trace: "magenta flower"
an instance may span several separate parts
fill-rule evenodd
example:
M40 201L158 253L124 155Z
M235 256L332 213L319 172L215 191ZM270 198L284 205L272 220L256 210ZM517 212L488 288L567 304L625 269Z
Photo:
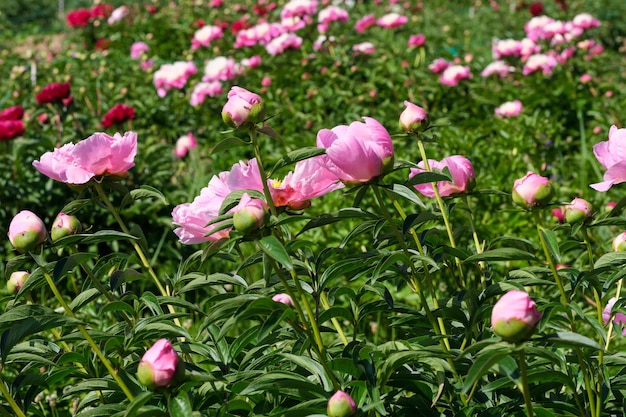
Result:
M443 58L437 58L428 66L429 70L436 74L440 74L444 72L447 68L451 66L451 63L450 63Z
M530 298L526 292L518 290L512 290L503 295L494 306L492 311L491 322L493 328L496 334L506 341L515 342L520 342L528 339L533 333L542 315L537 309L534 301Z
M272 23L262 22L248 29L242 30L237 33L236 39L234 45L235 48L242 48L242 47L258 45L265 46L273 39L286 32L286 30L280 23Z
M392 141L388 132L379 122L372 118L364 117L365 123L359 122L353 122L349 126L341 125L333 128L320 130L317 135L317 146L327 149L326 154L321 156L319 160L321 165L333 173L342 181L352 183L367 182L383 173L393 163L394 150Z
M122 137L118 132L113 136L99 132L75 144L70 143L42 155L39 161L33 161L33 166L39 171L52 179L70 184L85 184L95 177L100 175L123 176L134 166L134 159L137 149L137 135L133 132L126 132Z
M145 352L140 362L137 373L139 381L146 386L152 389L159 387L167 387L174 381L179 365L179 357L177 353L174 349L170 341L166 339L160 339L149 349Z
M501 118L506 117L514 117L519 115L523 109L522 103L518 100L506 102L501 105L495 109L495 115Z
M143 54L148 52L150 48L149 47L145 42L134 42L131 46L130 51L130 55L132 59L137 60L141 58Z
M469 67L460 65L452 65L445 69L441 75L440 79L440 83L444 85L451 86L456 86L462 80L472 78L472 75Z
M626 128L619 129L614 125L609 129L608 141L600 142L593 147L594 154L602 166L607 169L604 175L604 181L590 185L591 188L601 192L606 191L616 184L626 182Z
M438 193L443 197L455 194L464 193L471 191L475 184L475 175L472 163L466 157L459 155L455 155L443 159L440 161L432 160L428 160L431 171L438 172L442 172L447 166L453 181L441 181L437 182ZM425 196L430 197L435 197L435 192L431 183L415 184L416 190ZM418 164L418 168L414 168L410 169L409 179L417 174L422 172L426 172L423 161Z
M410 35L407 46L411 48L412 47L418 47L422 46L426 43L426 39L425 35L421 34L416 34L414 35Z
M370 27L376 24L376 18L374 14L368 14L363 17L357 21L355 25L355 29L358 33L362 33L364 32Z
M401 26L408 22L408 17L401 15L397 13L388 13L377 20L376 23L378 26L389 29Z

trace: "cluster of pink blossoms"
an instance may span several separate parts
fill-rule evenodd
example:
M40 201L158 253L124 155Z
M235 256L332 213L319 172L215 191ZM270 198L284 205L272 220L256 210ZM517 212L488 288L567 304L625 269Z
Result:
M212 41L222 38L223 34L222 29L218 26L206 25L196 31L192 39L192 43L191 47L194 51L202 46L208 47Z
M164 64L154 73L153 82L157 90L158 97L165 97L168 91L173 88L178 89L182 89L186 84L189 78L197 72L197 68L193 62L178 61L171 64Z

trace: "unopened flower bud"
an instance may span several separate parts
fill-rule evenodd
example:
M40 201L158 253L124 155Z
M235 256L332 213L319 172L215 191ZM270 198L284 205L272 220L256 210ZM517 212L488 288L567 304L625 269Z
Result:
M142 358L137 371L138 380L149 389L162 388L170 386L178 380L184 375L184 365L180 360L170 341L166 339L160 339L148 350L145 353Z
M27 271L17 271L12 273L7 283L7 288L8 292L12 295L17 294L24 284L30 275Z
M260 96L247 90L237 86L233 86L228 94L228 101L224 106L222 112L222 117L225 123L233 127L238 128L245 124L255 124L263 121L265 116L265 104Z
M399 126L401 130L408 133L417 132L423 132L428 127L429 123L428 115L424 109L408 101L403 101L406 108L400 115Z
M61 238L67 236L79 233L82 231L82 225L78 219L74 216L68 215L64 213L59 213L55 219L52 225L51 232L51 237L53 242L55 242Z
M233 210L233 225L236 230L245 234L253 231L263 226L266 220L268 213L266 203L260 199L252 198L246 193L244 193L238 205Z
M328 417L350 417L355 415L357 410L355 402L350 395L342 391L337 391L330 399L328 403L327 410Z
M626 231L620 234L614 238L612 245L614 251L626 251Z
M517 204L526 208L543 206L549 202L553 195L553 189L549 179L529 171L525 176L515 181L512 194L513 201Z
M564 208L565 220L569 223L579 223L584 221L591 217L592 213L592 207L590 203L583 199L579 198L575 198L571 203Z
M286 305L293 308L294 304L292 298L287 294L283 293L279 294L277 294L272 297L272 300Z
M533 333L542 315L537 309L534 301L530 298L526 292L518 290L512 290L503 295L493 307L491 321L492 326L496 334L506 341L516 343L528 340Z
M46 239L46 228L44 223L37 215L32 212L27 210L23 210L16 215L12 220L9 227L8 237L11 243L19 252L23 253L37 249Z

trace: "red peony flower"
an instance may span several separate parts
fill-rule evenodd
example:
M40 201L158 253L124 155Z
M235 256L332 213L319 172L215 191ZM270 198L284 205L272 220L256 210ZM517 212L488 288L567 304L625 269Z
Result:
M107 38L102 38L96 40L94 47L95 50L103 51L108 50L111 43L111 40Z
M241 31L249 28L250 27L249 23L243 20L238 20L234 22L233 21L231 28L231 33L236 34Z
M44 104L51 103L65 99L70 98L70 85L67 81L63 83L53 83L49 84L42 89L36 96L36 101L40 104Z
M24 110L22 106L20 105L19 105L7 108L0 111L0 121L7 120L20 120L23 118L24 114Z
M534 2L529 6L529 10L533 17L534 16L539 16L543 14L544 10L543 4L541 2L537 1L535 2Z
M105 18L109 17L113 10L113 5L104 3L106 4L100 4L93 7L92 8L90 12L92 18Z
M133 107L122 104L116 104L105 114L101 121L104 128L108 128L115 124L120 124L124 122L135 118L135 110Z
M23 135L25 131L24 124L22 120L0 120L0 140L8 140Z
M87 26L92 18L92 14L90 10L85 8L81 8L69 12L66 17L67 25L70 27L83 27Z

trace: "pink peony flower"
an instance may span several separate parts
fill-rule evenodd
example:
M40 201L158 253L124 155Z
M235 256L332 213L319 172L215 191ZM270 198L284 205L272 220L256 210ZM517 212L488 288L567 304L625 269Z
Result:
M376 24L376 18L374 14L368 14L363 17L357 21L355 25L355 29L358 33L362 33L364 32L370 27Z
M103 175L124 176L134 165L134 159L137 149L137 135L133 132L126 132L122 137L118 132L112 137L105 133L98 132L76 144L70 143L42 155L39 161L35 160L32 165L43 174L55 180L71 184L84 184L97 176Z
M626 182L626 128L618 129L614 124L609 131L608 140L594 145L593 150L596 157L602 166L607 169L604 175L604 181L599 183L591 184L590 187L598 191L606 191L616 184Z
M573 25L584 30L591 29L589 28L599 27L601 24L599 20L595 18L591 15L587 13L582 13L575 16L572 21Z
M530 298L526 292L518 290L511 290L502 296L494 306L492 311L491 322L493 328L496 334L506 341L515 342L520 342L529 339L536 327L542 315L537 309L534 301Z
M250 56L252 57L242 59L241 63L240 63L242 67L249 68L251 69L260 66L260 65L262 61L261 57L257 55L253 56Z
M456 86L461 80L473 78L469 67L460 65L452 65L444 70L440 78L440 83L444 85L451 86Z
M245 89L234 85L228 93L228 101L224 106L222 112L222 119L228 124L238 128L245 123L257 123L263 120L265 113L265 104L260 96Z
M281 19L293 17L297 17L312 16L317 12L317 8L318 4L317 0L291 0L284 5L281 11L280 15Z
M117 103L105 114L101 120L101 123L104 128L108 128L114 125L121 125L124 121L135 119L135 110L133 107L119 103Z
M23 120L0 120L0 141L9 140L21 136L25 133L25 129Z
M189 78L197 72L197 70L193 62L178 61L171 64L164 64L154 73L153 82L157 90L158 97L165 97L168 91L173 88L182 89L186 84Z
M178 138L177 143L176 141L175 149L174 153L177 158L182 158L186 156L191 149L195 149L197 146L197 142L195 137L191 131L189 133Z
M523 109L522 103L518 99L513 101L506 102L501 105L495 109L495 115L501 118L506 117L514 117L519 115Z
M152 389L159 387L168 387L175 379L179 365L179 357L177 353L174 349L170 341L165 339L160 339L149 349L145 352L140 362L137 373L139 381L146 386Z
M401 15L397 13L389 13L376 20L376 23L378 26L389 29L401 26L408 22L408 17Z
M205 101L206 97L214 97L222 94L223 92L222 84L218 81L213 81L211 82L201 82L196 84L191 94L190 100L190 104L195 107L201 105Z
M112 25L122 20L126 17L128 16L130 10L128 6L123 5L119 7L114 10L113 11L107 20L108 24Z
M337 6L331 5L320 11L318 15L318 31L321 33L326 33L331 22L347 22L349 18L348 12L344 9Z
M42 220L34 213L28 210L23 210L14 216L9 225L8 237L10 242L16 250L22 253L33 251L40 247L46 239L47 235L46 227Z
M418 132L424 130L428 125L428 115L423 108L408 101L404 101L405 109L400 115L399 122L400 129L406 132Z
M221 56L217 57L207 61L204 70L204 74L202 78L202 82L224 81L233 80L241 70L234 59Z
M24 108L20 105L10 107L0 110L0 121L14 121L21 120L24 115Z
M353 51L357 53L364 54L373 54L377 51L373 43L369 42L364 42L357 44L353 45Z
M544 75L551 75L553 69L557 66L558 62L554 57L549 55L543 54L535 54L530 56L529 56L523 68L523 75L525 76L537 71L541 70Z
M432 72L436 74L440 74L446 70L447 68L451 66L451 63L450 63L443 58L436 58L428 67Z
M443 159L440 161L432 160L428 160L431 171L436 172L442 172L447 166L453 181L441 181L437 182L437 187L440 195L444 197L456 194L469 192L475 186L475 175L473 165L466 157L459 155L455 155ZM416 190L425 196L430 197L435 197L435 194L432 183L425 183L423 184L417 184L414 186ZM426 172L423 161L419 161L418 168L410 168L409 179L417 174L422 172Z
M303 40L302 38L292 33L285 33L271 40L266 46L266 50L269 54L274 56L282 53L289 48L294 49L298 49L301 47Z
M130 54L131 58L136 60L141 58L143 54L148 52L150 48L149 47L145 42L135 42L131 45Z
M524 177L517 179L514 183L512 195L513 201L517 204L523 207L532 207L542 205L548 202L552 198L553 192L552 185L548 179L530 171Z
M196 31L192 39L192 43L191 47L194 51L202 46L208 47L212 41L222 38L223 34L222 29L218 26L206 25Z
M520 41L512 39L496 40L492 46L492 53L495 59L497 60L503 57L514 56L519 56L521 52L522 47Z
M265 223L268 213L268 205L264 201L257 198L251 198L248 193L244 193L239 202L231 211L233 214L233 225L234 229L245 234L261 228Z
M355 415L357 411L356 403L355 402L350 395L342 391L338 391L329 399L327 407L327 413L328 417L351 417Z
M626 231L621 233L614 238L612 242L612 246L613 250L617 252L626 251Z
M317 135L317 147L327 148L326 154L319 157L320 165L326 168L334 174L342 181L352 183L367 182L384 173L386 169L390 167L393 161L394 151L392 140L388 132L379 122L372 118L364 117L365 123L359 122L353 122L349 126L341 125L333 128L320 130Z
M589 219L592 215L593 210L591 204L587 201L581 198L574 198L570 203L563 208L564 215L565 219L568 223L579 223Z
M510 73L515 71L515 67L507 65L504 61L499 60L493 62L489 64L485 68L481 73L481 77L488 77L496 73L500 78L504 78Z
M287 294L283 293L279 294L277 294L272 297L272 300L286 305L293 308L294 304L292 298Z
M618 298L612 297L608 302L602 312L602 316L604 324L608 324L612 316L613 316L612 323L622 326L622 335L626 337L626 314L621 312L617 312L613 314L613 307Z
M425 35L421 34L416 34L414 35L410 35L407 46L410 48L413 47L418 47L422 46L426 43L426 39Z
M235 48L241 48L241 47L258 45L265 46L273 39L286 32L286 30L280 23L272 23L262 22L248 29L242 30L237 33L236 39L234 45Z

